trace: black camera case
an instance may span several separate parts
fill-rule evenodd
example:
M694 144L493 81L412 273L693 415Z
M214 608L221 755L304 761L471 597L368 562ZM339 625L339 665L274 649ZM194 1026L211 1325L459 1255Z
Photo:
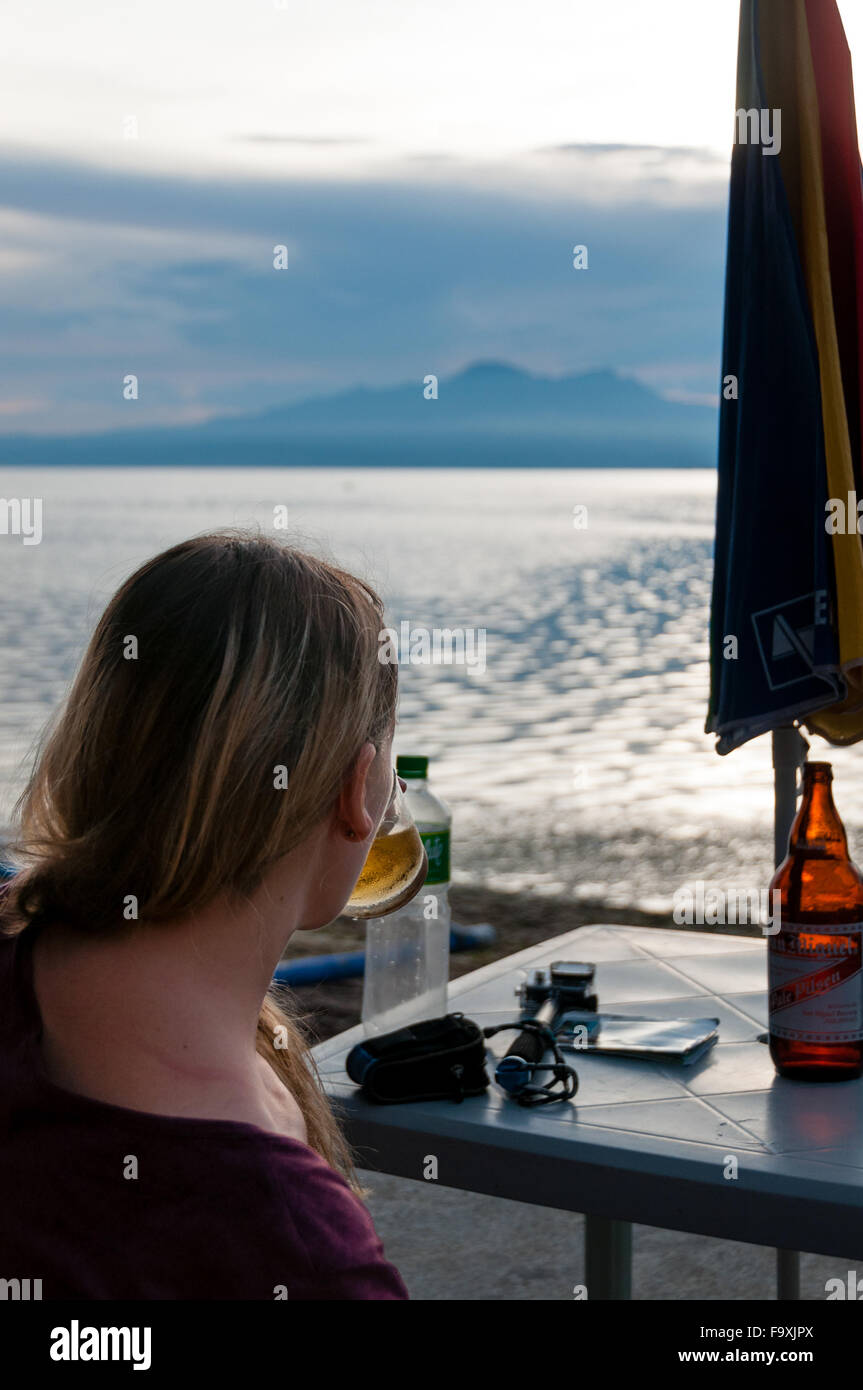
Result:
M370 1037L352 1048L346 1059L346 1071L351 1080L360 1086L365 1097L374 1103L389 1104L425 1100L462 1100L466 1097L479 1095L489 1087L489 1079L485 1065L485 1040L480 1026L460 1013L453 1013L436 1019L424 1020L389 1033Z

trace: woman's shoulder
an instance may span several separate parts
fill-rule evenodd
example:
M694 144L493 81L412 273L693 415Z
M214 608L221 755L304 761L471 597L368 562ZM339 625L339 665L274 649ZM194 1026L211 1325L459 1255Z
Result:
M246 1154L246 1161L259 1165L266 1177L273 1201L294 1233L306 1243L320 1250L322 1241L332 1258L337 1255L341 1244L353 1250L355 1246L377 1238L367 1209L352 1190L345 1178L306 1142L270 1133L261 1133L255 1152Z
M305 1297L341 1299L407 1299L407 1292L396 1269L385 1258L384 1249L368 1211L341 1174L335 1171L316 1151L301 1141L264 1136L267 1172L278 1217L276 1225L293 1248L300 1247L304 1251L310 1290Z

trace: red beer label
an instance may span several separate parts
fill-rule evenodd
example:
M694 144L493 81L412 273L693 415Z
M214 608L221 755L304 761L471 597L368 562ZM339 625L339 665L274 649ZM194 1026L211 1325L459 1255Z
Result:
M863 990L861 986L861 943L863 939L863 923L812 925L782 921L780 933L768 938L769 1028L771 1034L784 1039L816 1043L852 1042L863 1039Z

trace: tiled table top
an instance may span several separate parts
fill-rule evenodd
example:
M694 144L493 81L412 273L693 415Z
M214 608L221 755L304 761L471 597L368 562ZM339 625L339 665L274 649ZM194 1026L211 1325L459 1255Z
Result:
M314 1052L328 1092L341 1106L352 1141L359 1146L369 1167L422 1180L426 1156L438 1156L440 1183L540 1204L838 1256L863 1252L863 1081L809 1084L777 1078L766 1044L756 1041L766 1028L766 945L764 939L597 924L554 938L461 978L450 986L450 1005L485 1026L518 1015L513 990L525 971L558 958L589 961L596 965L595 985L601 1011L656 1017L719 1017L719 1043L693 1066L568 1053L580 1076L575 1101L525 1111L492 1083L486 1095L465 1101L375 1107L364 1101L344 1072L344 1056L363 1035L359 1026L320 1045ZM515 1035L506 1031L488 1041L491 1053L502 1056Z

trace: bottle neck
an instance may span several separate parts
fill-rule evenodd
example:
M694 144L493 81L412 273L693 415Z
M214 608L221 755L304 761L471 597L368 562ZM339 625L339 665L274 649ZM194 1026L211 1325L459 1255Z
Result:
M832 770L828 764L807 762L804 766L803 796L801 805L791 830L789 841L789 853L810 853L814 850L827 857L836 858L848 858L847 838L832 797Z

